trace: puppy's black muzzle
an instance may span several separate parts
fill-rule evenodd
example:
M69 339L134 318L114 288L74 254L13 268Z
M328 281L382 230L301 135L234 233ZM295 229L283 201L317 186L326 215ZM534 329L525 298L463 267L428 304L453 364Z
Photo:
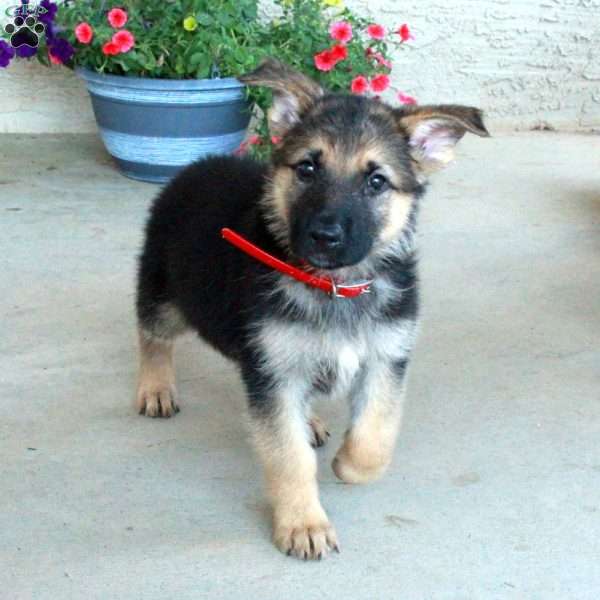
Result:
M310 230L309 235L316 248L325 252L333 250L343 245L344 239L344 232L342 226L338 223L330 223L316 222Z
M369 250L371 245L369 237L354 224L354 220L341 215L321 212L314 215L310 218L305 219L302 227L298 227L294 240L293 247L296 254L312 266L321 269L335 269L356 264L364 259Z

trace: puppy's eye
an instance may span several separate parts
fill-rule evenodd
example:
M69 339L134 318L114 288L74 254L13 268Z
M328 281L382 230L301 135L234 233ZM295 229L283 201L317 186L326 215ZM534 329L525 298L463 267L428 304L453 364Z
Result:
M295 168L297 176L300 180L306 182L311 181L314 177L316 173L317 169L316 165L311 161L308 160L298 163Z
M385 176L379 173L376 173L369 176L367 180L368 187L373 191L376 192L382 191L386 186L388 182Z

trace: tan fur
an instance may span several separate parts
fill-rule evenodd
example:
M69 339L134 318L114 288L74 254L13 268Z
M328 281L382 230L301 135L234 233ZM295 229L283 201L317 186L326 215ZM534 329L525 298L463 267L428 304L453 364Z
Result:
M273 541L282 552L304 559L319 559L325 556L333 549L338 549L335 531L319 501L317 482L316 478L317 468L316 455L309 442L309 435L307 423L291 409L282 411L272 423L254 422L251 428L255 447L264 467L267 491L273 510ZM289 406L293 404L282 400L282 406Z
M151 417L170 417L179 410L175 399L176 395L174 366L173 361L173 341L167 341L154 337L149 336L146 332L139 330L140 364L136 403L139 413Z
M386 202L387 208L386 223L380 234L380 240L385 243L390 242L398 237L400 233L406 224L412 207L413 199L410 195L394 191L390 191Z
M338 451L331 466L339 478L348 483L366 483L378 478L384 473L391 461L397 435L401 420L404 391L402 387L395 384L393 375L385 368L380 368L368 384L366 405L353 425L346 433L343 444Z
M357 172L362 173L367 173L369 169L370 164L375 164L381 167L382 172L386 175L395 186L400 184L396 175L391 168L387 167L388 159L384 151L377 142L374 140L355 150L357 151L349 156L342 156L338 157L338 164L342 167L345 174L351 175Z
M292 170L287 168L276 169L267 189L267 193L262 202L265 209L265 215L272 233L287 245L288 239L287 233L289 220L289 210L287 198L288 191L293 186L292 181L294 176Z
M321 153L321 160L326 166L332 168L336 166L340 161L335 145L326 137L322 136L318 136L302 140L302 146L291 153L288 158L288 163L293 164L298 163L308 158L308 153L317 151Z

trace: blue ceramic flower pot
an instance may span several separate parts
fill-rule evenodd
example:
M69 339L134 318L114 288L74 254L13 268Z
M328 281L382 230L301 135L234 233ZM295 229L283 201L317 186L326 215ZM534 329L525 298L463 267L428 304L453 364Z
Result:
M105 147L114 158L122 172L128 177L159 183L167 181L190 162L208 154L220 154L233 152L244 139L250 116L250 112L243 84L232 78L196 80L176 80L141 78L100 74L90 70L79 68L76 73L86 81L94 112Z

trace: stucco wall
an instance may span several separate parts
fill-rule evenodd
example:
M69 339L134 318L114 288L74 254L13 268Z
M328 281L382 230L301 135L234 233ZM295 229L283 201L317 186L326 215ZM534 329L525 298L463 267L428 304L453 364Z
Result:
M461 102L479 105L485 109L493 129L523 129L546 123L560 129L585 129L600 128L600 0L348 0L352 6L388 26L406 22L410 23L416 39L396 56L393 78L396 87L417 97L420 102ZM83 84L69 72L60 67L48 69L22 62L0 70L0 132L66 132L95 131L95 125ZM0 0L1 14L14 0Z

